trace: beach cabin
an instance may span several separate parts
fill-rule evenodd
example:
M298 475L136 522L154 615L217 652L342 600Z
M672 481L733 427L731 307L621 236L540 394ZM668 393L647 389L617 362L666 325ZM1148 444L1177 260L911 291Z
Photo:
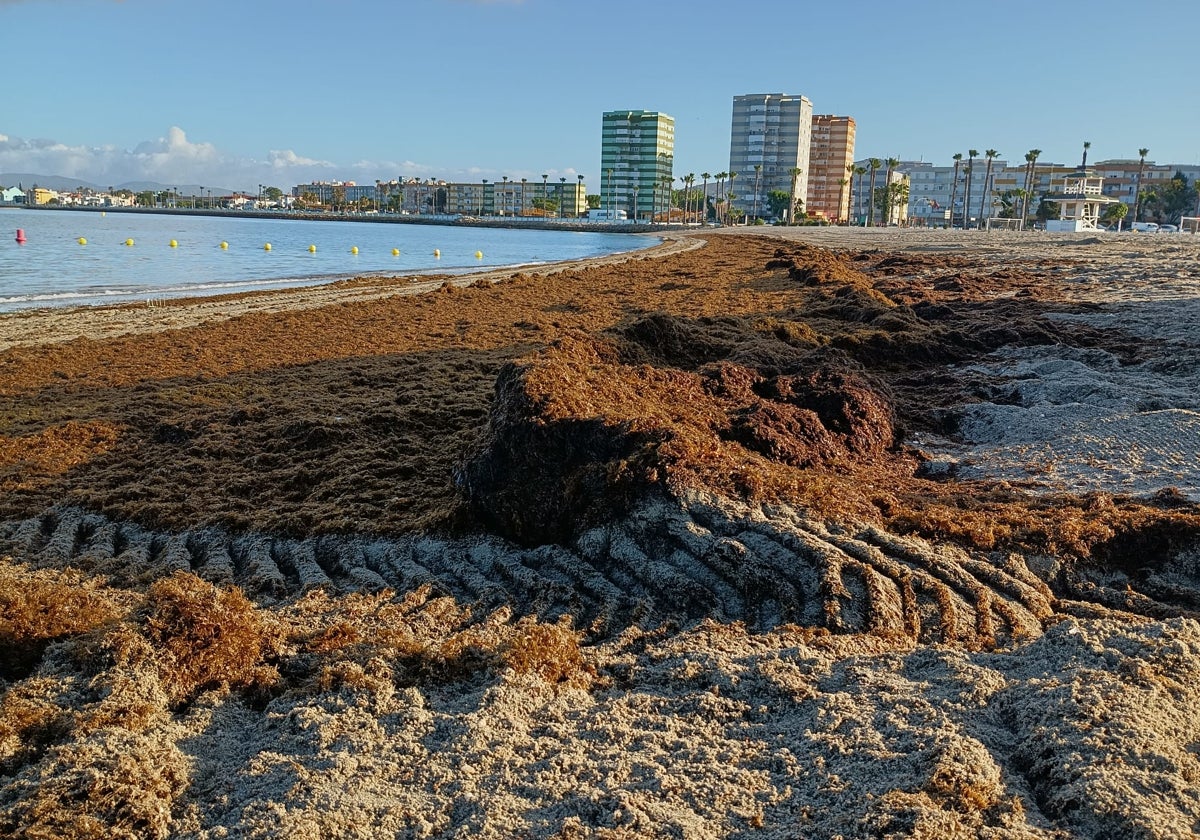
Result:
M1045 195L1042 200L1056 202L1060 208L1060 219L1046 221L1046 231L1077 232L1098 230L1100 217L1104 206L1118 202L1117 198L1103 195L1103 178L1096 175L1094 171L1082 168L1064 176L1057 192Z

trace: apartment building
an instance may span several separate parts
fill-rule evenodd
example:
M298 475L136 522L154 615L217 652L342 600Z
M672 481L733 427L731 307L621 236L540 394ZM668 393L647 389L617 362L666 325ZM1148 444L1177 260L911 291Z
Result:
M965 217L976 225L984 224L989 217L999 215L1002 209L1000 197L1005 191L1024 187L1024 166L1009 166L1005 160L992 159L991 180L985 183L988 177L987 158L976 157L973 162L965 157L957 166L957 187L955 183L956 169L955 165L939 166L923 161L901 161L895 169L909 177L909 198L907 212L911 223L925 226L940 227L949 225L962 226ZM1050 183L1049 176L1045 184L1048 190Z
M1200 166L1193 164L1156 164L1151 160L1147 160L1143 168L1139 159L1115 159L1098 161L1089 167L1104 179L1103 191L1106 196L1115 197L1131 207L1135 200L1140 167L1141 171L1142 191L1158 186L1174 178L1176 173L1181 172L1193 185L1200 174Z
M737 175L731 190L735 195L733 206L750 216L768 214L766 197L773 189L791 193L794 178L796 197L808 197L810 172L810 154L813 125L812 103L805 96L775 93L734 96L732 112L729 171ZM793 176L793 170L798 168L801 172Z
M848 168L853 165L855 145L856 124L852 116L816 115L812 119L808 175L804 209L811 215L816 215L830 221L845 221L850 210L850 190Z
M602 149L600 179L601 209L610 214L608 218L616 218L620 211L625 211L629 220L650 221L668 216L673 182L673 170L675 125L673 117L657 111L625 110L604 112L602 123Z
M298 198L307 195L324 204L361 205L364 201L380 211L417 215L434 214L451 215L571 218L582 216L587 209L586 188L582 175L573 179L561 178L555 183L547 179L453 182L437 179L397 179L361 185L350 182L316 182L292 187L292 195ZM552 206L552 210L539 209Z

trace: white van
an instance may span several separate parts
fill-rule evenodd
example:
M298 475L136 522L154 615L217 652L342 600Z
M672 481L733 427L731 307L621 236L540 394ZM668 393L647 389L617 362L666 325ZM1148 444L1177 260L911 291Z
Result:
M1151 222L1133 222L1130 227L1131 230L1135 232L1153 233L1159 231L1159 225Z

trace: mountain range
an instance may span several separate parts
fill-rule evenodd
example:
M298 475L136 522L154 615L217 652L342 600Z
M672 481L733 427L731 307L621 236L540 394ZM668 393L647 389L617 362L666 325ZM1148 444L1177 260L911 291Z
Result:
M209 187L196 184L165 184L148 181L138 181L102 186L81 179L62 176L25 173L0 173L0 187L21 186L27 189L35 185L49 189L67 191L82 188L106 193L111 189L116 190L127 189L136 193L148 190L156 192L165 190L177 191L179 195L201 195L202 189L204 195L223 196L232 195L235 191L228 188Z

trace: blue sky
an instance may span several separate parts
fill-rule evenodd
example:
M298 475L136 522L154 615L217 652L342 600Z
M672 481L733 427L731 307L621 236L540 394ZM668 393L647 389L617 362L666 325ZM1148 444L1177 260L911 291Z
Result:
M584 176L596 184L602 111L629 108L666 111L676 119L676 174L727 169L731 98L743 93L784 92L809 96L817 113L849 114L858 122L858 155L949 162L952 153L993 148L1012 161L1037 146L1044 161L1076 162L1084 139L1092 142L1091 160L1134 156L1143 145L1159 163L1200 162L1200 65L1200 4L1190 0L1010 0L989 4L931 0L818 3L796 0L355 0L0 0L0 41L8 51L0 96L0 171L60 174L104 185L141 179L255 190L260 183L285 187L314 178L371 181L403 175L455 179Z

